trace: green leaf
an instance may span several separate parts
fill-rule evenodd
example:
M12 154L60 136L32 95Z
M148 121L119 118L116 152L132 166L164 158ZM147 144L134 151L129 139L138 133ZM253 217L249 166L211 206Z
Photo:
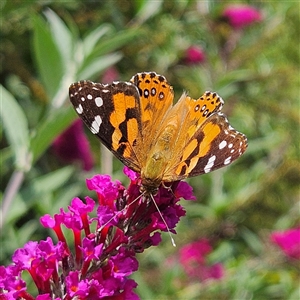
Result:
M84 53L86 57L90 55L93 51L95 46L98 42L104 35L109 33L112 32L112 28L111 26L107 24L104 24L98 27L87 35L83 40L83 45Z
M40 75L44 85L50 98L52 98L56 93L59 87L62 77L64 73L63 69L62 58L59 50L53 36L50 31L45 21L41 17L34 15L32 19L33 23L33 50L34 58L36 62L38 69Z
M119 53L115 53L111 54L99 57L92 61L87 65L83 67L83 69L79 71L78 78L81 79L88 79L92 78L98 74L102 71L118 62L122 57L123 56Z
M68 63L71 59L73 55L73 42L72 35L70 31L66 25L57 15L57 14L50 9L45 10L45 15L46 17L49 22L53 41L55 42L57 49L58 49L62 59L62 63L64 64L65 68L67 71Z
M11 146L13 152L15 157L15 163L17 168L25 171L29 169L31 165L30 157L29 152L29 136L28 123L25 115L22 109L17 102L13 95L8 92L1 84L0 87L0 93L2 101L2 104L0 108L0 114L3 124L5 133L8 141Z
M148 19L156 15L161 9L163 2L163 0L157 0L155 1L142 1L142 5L139 6L139 10L136 16L137 22L138 23L140 24L144 22Z
M94 56L99 56L113 51L128 43L134 39L136 39L140 31L139 28L133 28L135 29L125 30L117 33L110 37L106 40L100 41L102 42L95 46L93 53Z
M65 167L64 167L42 176L40 176L31 181L29 187L24 191L24 195L27 195L27 199L31 199L30 200L31 203L35 203L34 199L32 198L39 198L41 194L42 195L47 193L51 193L56 191L60 188L64 186L74 173L74 167L72 166L67 166Z
M254 71L246 69L242 69L240 70L236 70L228 72L222 76L220 80L215 84L216 89L220 90L221 89L228 85L230 85L234 83L248 81L253 80L255 77Z
M32 138L31 143L31 148L33 155L33 161L35 162L44 152L51 144L55 138L67 128L76 117L76 115L71 106L64 107L57 110L53 110L51 114L48 117L43 123L39 125L36 135Z

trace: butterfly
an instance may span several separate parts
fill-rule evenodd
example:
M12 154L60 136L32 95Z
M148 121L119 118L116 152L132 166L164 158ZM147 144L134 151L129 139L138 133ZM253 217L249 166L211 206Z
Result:
M224 103L221 97L216 93L207 91L201 97L196 100L190 97L184 92L177 103L173 105L174 94L172 86L168 83L165 77L154 72L142 72L133 76L129 82L114 82L110 84L103 84L85 80L71 84L69 91L69 97L77 113L88 127L119 160L134 171L140 174L141 180L141 190L148 194L155 195L160 185L207 173L228 165L244 153L247 147L247 139L245 135L235 130L229 123L225 115L220 112Z

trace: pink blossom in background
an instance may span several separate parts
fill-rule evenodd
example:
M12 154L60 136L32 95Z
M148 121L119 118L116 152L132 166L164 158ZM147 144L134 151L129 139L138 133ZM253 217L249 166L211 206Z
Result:
M188 48L185 53L184 62L187 64L198 64L204 62L206 57L205 58L205 54L202 48L199 46L198 46L195 45Z
M195 279L199 279L202 281L209 279L219 279L223 277L224 271L223 267L221 263L209 264L207 259L207 255L212 252L212 248L207 239L201 239L201 240L189 244L181 248L179 252L180 258L179 260L185 271L187 275Z
M286 231L276 231L272 233L270 238L273 243L278 245L282 250L285 254L287 256L291 258L300 259L300 226L299 228L284 230Z
M58 137L56 139L52 144L54 152L61 160L67 163L72 163L79 160L82 164L82 168L86 171L88 171L92 169L94 162L93 163L92 153L86 136L85 135L82 120L78 119L66 130Z
M114 67L112 66L104 71L103 76L102 74L101 82L105 84L109 84L113 82L114 81L119 80L119 74L118 70Z
M238 4L234 4L232 5L228 5L224 10L222 15L226 18L231 26L236 29L240 29L250 25L255 22L258 22L262 20L262 15L260 11L253 7L248 5Z

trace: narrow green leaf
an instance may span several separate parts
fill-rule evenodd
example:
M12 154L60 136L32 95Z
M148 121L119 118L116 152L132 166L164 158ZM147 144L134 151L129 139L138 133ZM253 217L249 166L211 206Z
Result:
M1 84L0 87L0 95L2 100L0 108L0 114L3 124L6 137L11 147L15 157L15 163L17 168L25 171L29 169L31 163L29 157L29 136L28 123L25 115L22 109L17 102L13 95L8 92Z
M25 191L26 192L30 192L31 196L27 198L37 198L44 193L51 193L58 190L60 188L64 186L74 173L74 169L76 169L72 166L66 166L42 176L40 176L31 181L29 186L29 190ZM30 202L34 203L34 200Z
M36 135L32 138L31 143L31 148L33 155L33 161L35 162L44 152L51 144L55 138L67 128L76 117L76 115L71 106L64 107L57 110L53 110L52 114L48 116L48 117L43 123L39 125Z
M84 53L86 57L91 54L91 53L94 49L95 46L102 37L112 31L112 26L111 26L107 24L103 24L92 31L83 39L83 45Z
M96 75L110 66L113 65L119 61L122 57L123 56L119 53L113 53L113 54L102 56L98 58L97 58L93 61L91 61L88 65L84 66L82 70L80 70L78 75L78 79L91 79Z
M57 14L50 9L45 10L45 15L46 17L49 22L52 35L52 38L55 43L57 48L59 51L62 58L62 62L65 66L65 70L67 70L68 63L71 59L73 55L73 44L72 35L70 31L66 25L57 15Z
M53 36L50 31L45 21L41 17L34 15L32 19L33 23L33 50L34 58L36 62L38 70L44 85L50 98L54 96L58 89L64 72L63 73L62 59L60 53Z
M93 53L95 56L99 56L115 50L128 43L134 39L136 39L140 31L139 28L133 28L135 29L125 30L117 33L107 39L102 41L96 46L95 47Z
M136 16L137 19L137 23L141 24L142 23L146 21L148 19L156 15L160 10L162 6L163 2L163 0L157 0L155 1L143 1L142 5L140 7L138 12Z
M225 86L235 83L240 82L252 80L255 78L255 75L252 70L242 69L238 70L235 70L228 72L222 76L221 75L221 79L215 84L216 89L220 89L224 87Z

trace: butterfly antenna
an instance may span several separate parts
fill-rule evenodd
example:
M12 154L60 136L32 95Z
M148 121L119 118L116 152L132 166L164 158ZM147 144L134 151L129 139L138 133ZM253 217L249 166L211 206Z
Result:
M167 229L169 236L171 240L171 241L172 244L175 248L176 246L175 242L171 234L171 232L161 212L157 204L154 199L153 195L151 193L150 196L160 216Z
M123 208L123 209L119 211L104 224L97 230L100 231L107 225L117 216L126 208ZM129 206L133 204L141 198L145 193L144 191L141 195L140 195L135 199L127 206Z

